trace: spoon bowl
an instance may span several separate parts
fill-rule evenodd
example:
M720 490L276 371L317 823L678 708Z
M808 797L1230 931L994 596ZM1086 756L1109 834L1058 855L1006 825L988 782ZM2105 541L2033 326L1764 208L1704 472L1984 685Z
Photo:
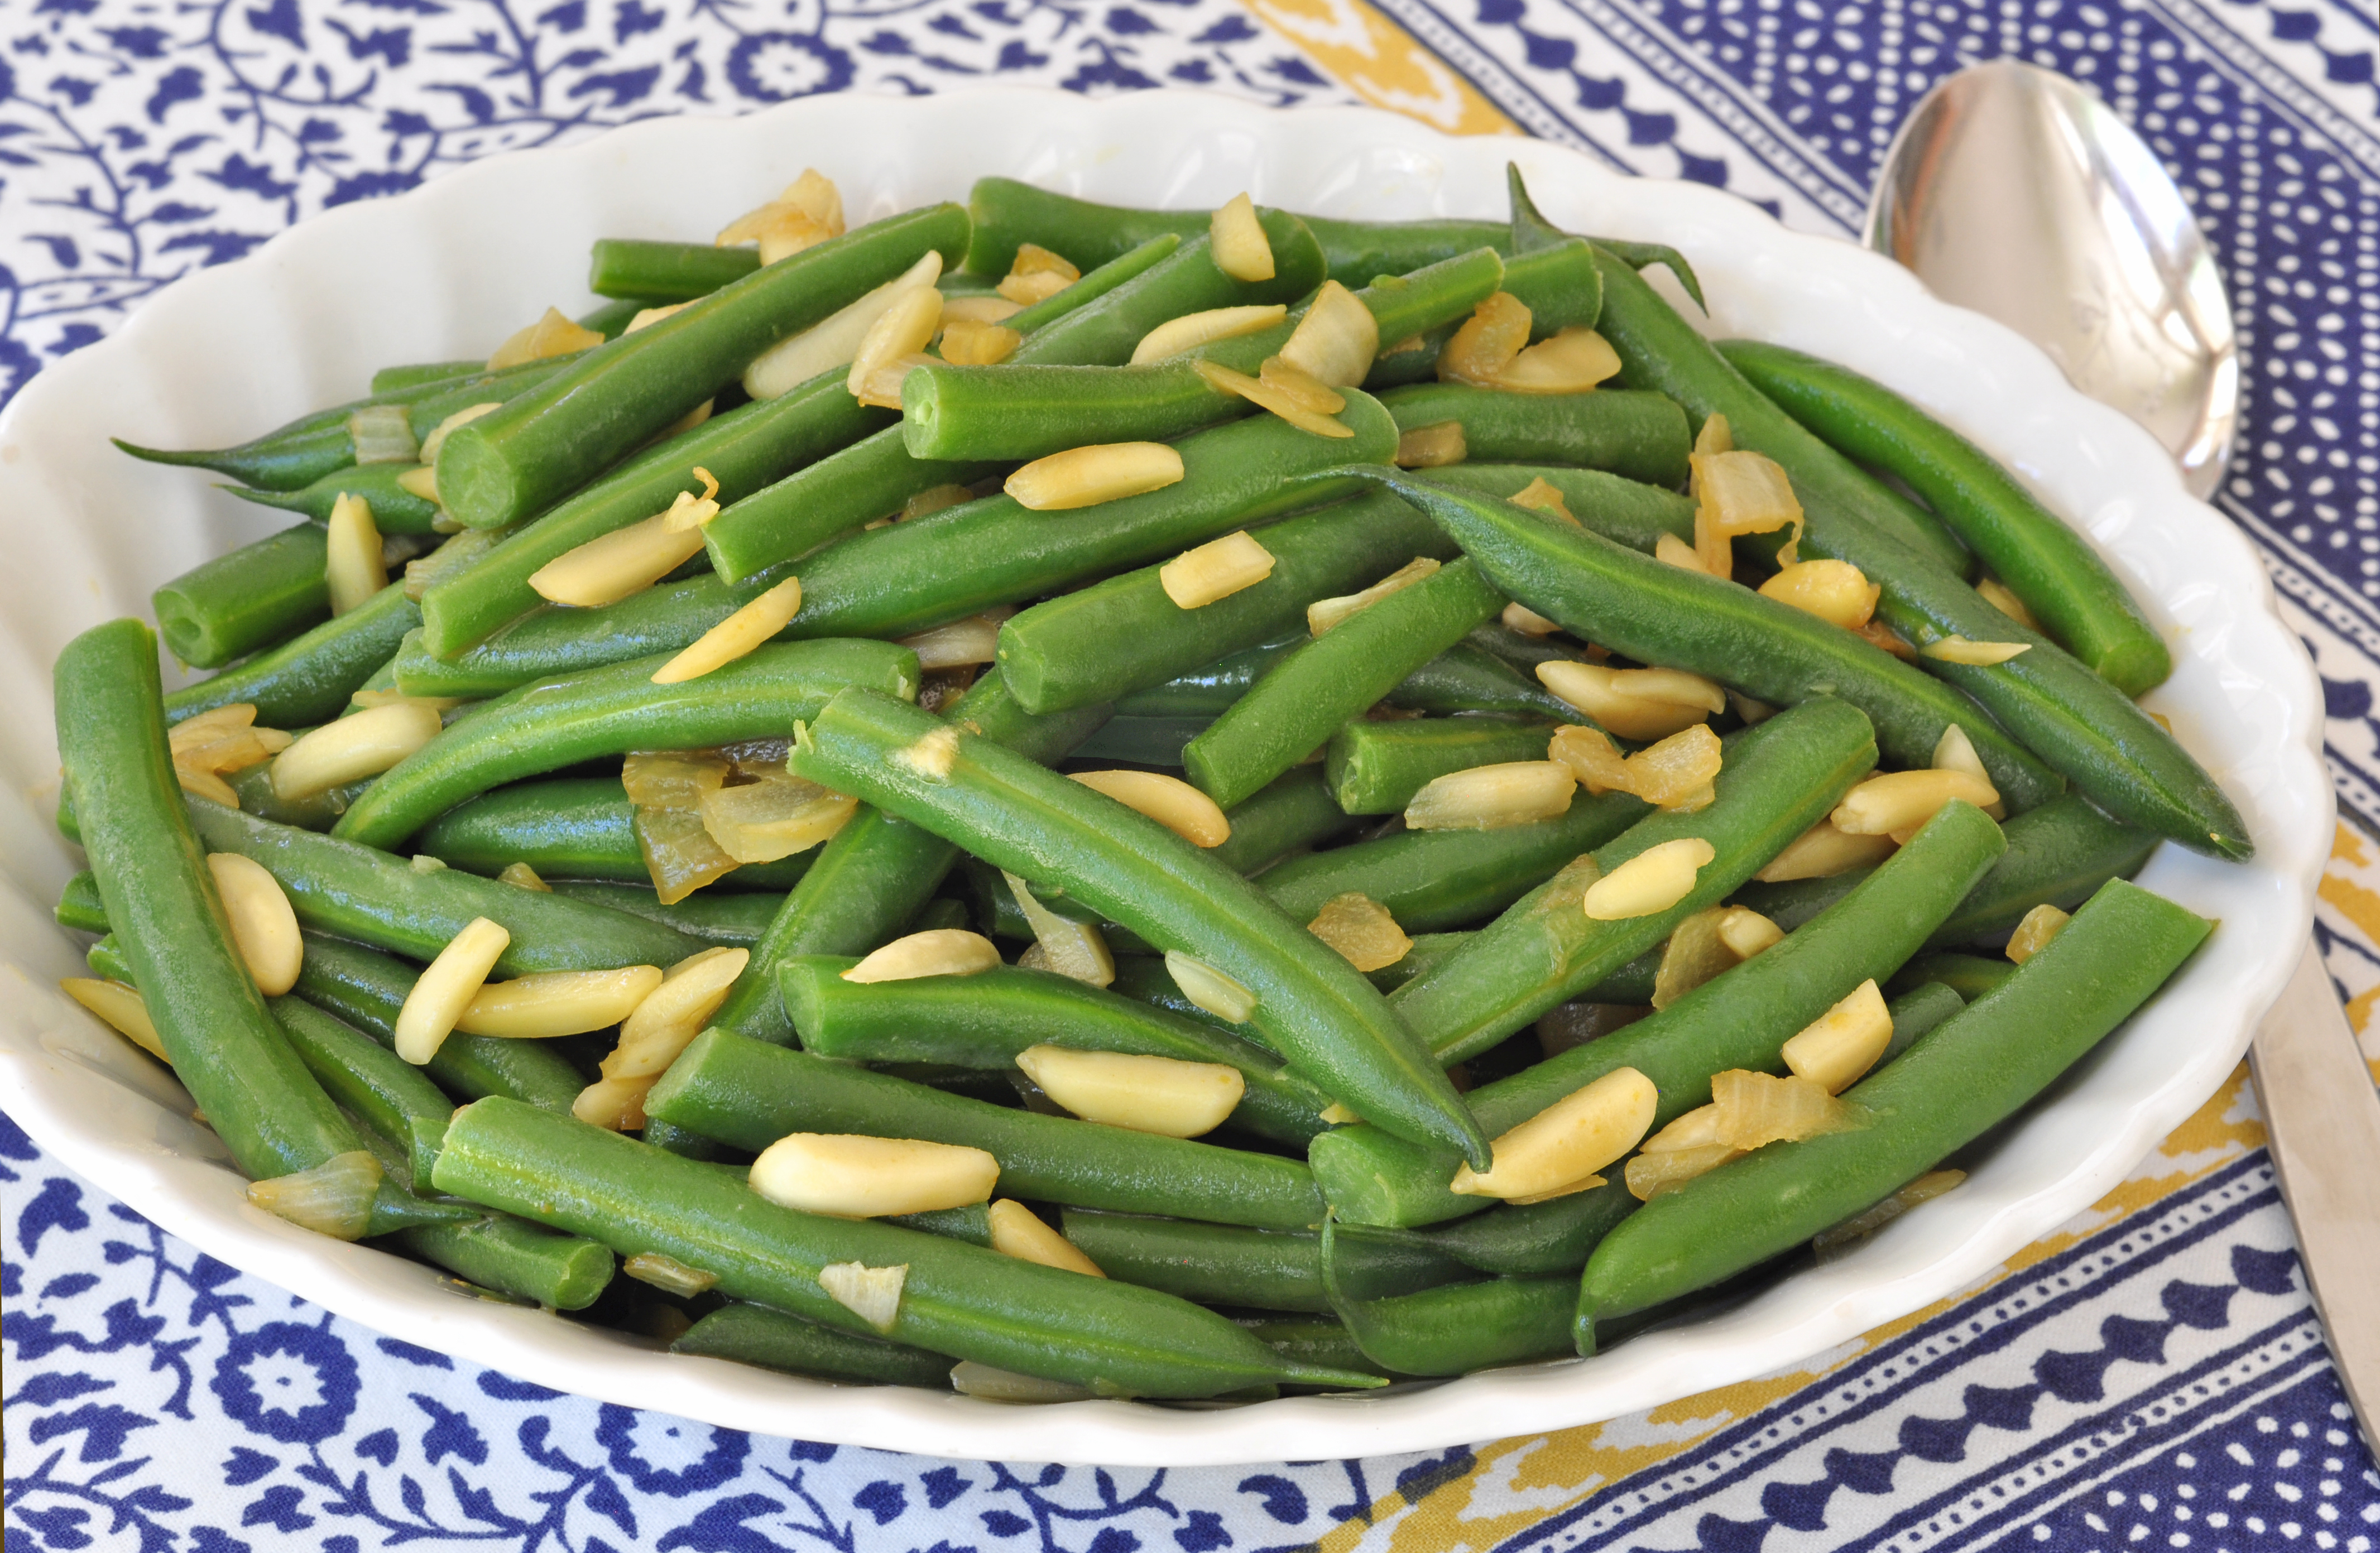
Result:
M1937 83L1921 101L1891 141L1866 220L1867 244L1915 272L1940 298L1992 316L2043 347L2080 392L2130 414L2173 451L2192 491L2204 499L2215 490L2229 459L2239 419L2239 366L2228 293L2212 250L2180 190L2151 151L2106 104L2066 77L2016 61L1998 60L1968 67Z

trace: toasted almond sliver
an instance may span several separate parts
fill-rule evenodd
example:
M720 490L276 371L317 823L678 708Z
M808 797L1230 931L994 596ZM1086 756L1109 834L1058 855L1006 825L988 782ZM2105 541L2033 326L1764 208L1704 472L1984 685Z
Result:
M327 553L325 570L334 617L343 614L368 601L389 585L382 538L374 523L369 504L364 498L342 491L335 498L326 527Z
M1209 227L1211 249L1215 263L1226 275L1244 283L1257 283L1272 279L1276 273L1275 260L1267 236L1247 193L1238 194L1213 212Z
M1569 508L1565 497L1560 489L1540 476L1533 478L1528 485L1508 499L1511 504L1550 515L1573 528L1583 527Z
M1566 327L1546 340L1522 349L1495 377L1495 387L1503 392L1545 394L1587 393L1620 371L1621 363L1610 345L1592 328Z
M508 337L487 360L490 371L589 349L605 343L601 334L576 323L550 306L540 319Z
M2033 907L2021 920L2012 933L2006 947L2007 957L2013 963L2022 965L2047 945L2070 919L2070 915L2055 905L2045 903Z
M844 980L863 983L908 979L938 976L971 976L1002 965L998 950L988 939L965 929L940 928L911 934L880 947L841 974Z
M1658 537L1655 553L1658 560L1678 568L1706 575L1701 556L1694 546L1666 531Z
M483 916L469 923L444 946L415 983L402 1004L394 1031L394 1045L398 1056L417 1065L429 1062L458 1022L511 942L507 929Z
M1448 340L1437 361L1437 375L1443 381L1462 382L1481 387L1496 387L1499 376L1527 344L1533 322L1530 309L1512 295L1499 290L1477 305L1472 318L1464 322Z
M1412 950L1412 942L1385 906L1358 892L1348 892L1329 899L1308 926L1308 930L1334 949L1358 971L1368 973L1398 963Z
M602 1077L582 1089L572 1104L572 1115L578 1120L612 1131L625 1132L642 1129L647 1120L643 1107L644 1099L660 1076L656 1074L631 1078Z
M1204 848L1220 845L1232 834L1229 820L1211 797L1182 780L1158 772L1113 770L1072 773L1072 780L1089 787L1161 824L1194 845Z
M2029 629L2038 632L2041 628L2037 620L2021 599L2004 584L1996 578L1985 576L1975 584L1977 593L2001 613Z
M1658 843L1612 869L1586 892L1582 903L1586 916L1597 920L1627 920L1668 910L1692 893L1699 869L1716 858L1715 847L1703 838L1690 837Z
M285 802L297 802L386 771L430 744L441 732L442 719L436 710L408 701L372 709L332 721L298 738L275 758L270 774L275 795Z
M1724 908L1718 926L1718 935L1740 960L1751 958L1779 942L1785 936L1783 929L1770 918L1748 907L1734 905Z
M1848 630L1857 631L1870 620L1880 594L1880 586L1871 583L1857 567L1842 561L1823 559L1800 562L1784 568L1760 585L1759 593Z
M650 587L703 551L703 532L691 524L679 532L671 530L668 513L662 513L586 542L547 563L528 578L530 587L541 597L554 603L589 608L609 605Z
M1712 681L1682 671L1661 669L1615 670L1605 666L1565 661L1550 661L1536 665L1536 675L1546 688L1619 737L1654 741L1679 733L1726 709L1725 692Z
M721 1005L748 964L751 951L742 947L720 946L700 952L669 968L661 986L642 1001L622 1024L619 1041L601 1065L606 1079L656 1079L691 1042Z
M906 273L866 294L805 331L777 342L747 366L742 380L747 392L755 399L773 399L824 373L850 366L876 321L905 294L937 285L942 271L940 252L929 249Z
M692 300L642 309L630 321L622 333L623 336L632 334L664 320L692 305Z
M1876 981L1871 977L1785 1042L1780 1055L1791 1073L1819 1085L1830 1094L1840 1094L1872 1068L1887 1049L1892 1035L1892 1018Z
M1130 364L1139 366L1163 360L1210 344L1265 331L1284 322L1288 311L1284 304L1228 307L1179 316L1159 325L1143 336L1134 350Z
M1081 278L1081 272L1075 264L1054 251L1037 244L1026 242L1019 245L1013 258L1009 273L1013 276L1053 274L1069 284Z
M1347 399L1334 388L1276 354L1261 361L1257 381L1265 387L1304 410L1322 416L1335 415L1345 408Z
M954 365L992 365L1008 359L1024 339L1018 331L995 323L952 317L946 302L941 347L942 359Z
M1160 584L1170 600L1183 610L1199 609L1265 580L1275 568L1275 557L1244 529L1196 547L1163 564L1159 571Z
M1994 641L1974 641L1954 634L1943 637L1918 649L1922 656L1940 661L1969 666L1992 666L2007 661L2029 650L2030 643Z
M454 1026L463 1033L505 1038L539 1039L587 1033L620 1024L663 982L663 972L657 966L638 965L605 970L532 973L509 981L485 983L473 996Z
M997 295L966 295L946 297L943 311L946 331L953 322L963 322L972 325L997 325L1024 309L1020 304Z
M1062 274L1047 271L1026 274L1014 274L1002 278L996 285L995 289L999 297L1023 307L1038 304L1064 290L1073 283Z
M486 401L461 408L444 417L421 443L419 455L421 464L433 470L446 440L457 430L503 407L503 401ZM435 499L434 479L429 491L414 492Z
M1319 637L1361 611L1392 594L1437 574L1442 564L1430 557L1418 557L1358 593L1317 601L1307 607L1306 616L1310 636Z
M903 292L873 321L854 355L846 378L846 390L867 402L873 376L882 368L924 350L941 326L942 297L940 290L928 285Z
M735 612L674 657L651 676L652 684L672 685L698 678L751 653L784 629L800 611L802 595L799 577L787 577Z
M1069 1049L1038 1044L1017 1054L1016 1065L1057 1103L1082 1119L1133 1131L1179 1138L1197 1137L1211 1131L1229 1116L1245 1092L1245 1079L1237 1069L1220 1063L1196 1062L1163 1057Z
M1719 1142L1655 1153L1643 1151L1629 1159L1623 1175L1630 1193L1642 1201L1648 1201L1683 1186L1688 1182L1742 1156L1746 1152Z
M252 703L239 702L216 707L196 714L173 726L168 733L169 753L177 759L189 751L254 726L258 708Z
M1460 1166L1448 1188L1456 1194L1512 1198L1542 1195L1568 1187L1621 1158L1645 1135L1658 1108L1658 1093L1651 1080L1632 1066L1610 1071L1494 1139L1490 1171L1483 1173Z
M795 1133L775 1141L754 1160L747 1178L753 1190L775 1203L804 1211L852 1218L870 1218L936 1210L986 1202L1000 1174L997 1159L983 1149L921 1139Z
M1870 778L1850 789L1828 818L1838 831L1855 835L1888 835L1902 842L1949 803L1961 800L1981 807L1998 802L1999 795L1987 781L1961 770L1927 770L1884 773Z
M178 785L187 794L235 808L238 807L237 793L216 773L176 763L174 768Z
M1218 391L1242 397L1294 426L1312 434L1333 438L1352 438L1354 431L1328 414L1309 407L1303 394L1246 375L1210 360L1201 359L1193 362L1194 370Z
M1507 604L1500 617L1500 623L1507 628L1520 635L1539 639L1559 633L1561 629L1560 624L1537 613L1523 604L1512 602Z
M294 909L277 880L262 865L241 854L219 853L208 855L206 862L228 916L234 944L259 990L268 997L282 996L296 984L303 961L303 943Z
M139 991L124 983L88 977L63 978L58 985L70 998L145 1051L162 1062L169 1062L152 1020Z
M1010 1257L1098 1278L1107 1277L1095 1262L1022 1204L1010 1198L992 1202L988 1211L991 1249Z
M1402 431L1393 461L1400 467L1421 468L1449 466L1463 463L1467 456L1467 443L1463 421L1447 420Z
M1856 868L1873 866L1891 855L1897 844L1888 834L1851 834L1839 830L1831 820L1822 820L1786 846L1754 876L1760 882L1776 883L1810 879L1830 878Z
M700 498L682 490L673 499L672 505L662 514L662 527L673 534L703 528L722 510L718 498L721 485L706 467L695 466L689 473L705 487Z
M1166 968L1183 995L1194 1005L1232 1024L1245 1024L1257 1007L1257 995L1245 985L1207 963L1174 950L1164 954Z
M1341 388L1360 386L1369 372L1378 348L1378 325L1370 309L1340 282L1327 280L1281 352L1282 359L1327 385Z
M1552 760L1498 763L1451 772L1433 779L1415 794L1402 815L1411 831L1486 830L1539 822L1568 812L1576 785L1576 777L1566 764Z
M1180 452L1167 443L1144 442L1088 445L1028 462L1007 477L1002 489L1023 506L1036 511L1070 510L1144 494L1178 483L1185 472Z
M1934 769L1962 772L1987 785L1993 785L1990 776L1966 731L1956 723L1948 724L1936 747L1930 763ZM2005 817L2004 805L1997 802L1984 806L1986 813L1997 820Z

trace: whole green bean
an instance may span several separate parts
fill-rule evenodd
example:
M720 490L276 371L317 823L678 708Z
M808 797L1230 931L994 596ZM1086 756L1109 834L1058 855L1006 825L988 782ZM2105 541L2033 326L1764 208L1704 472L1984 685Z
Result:
M94 975L103 979L134 985L138 975L114 935L110 934L98 940L86 950L86 963Z
M1832 446L1861 464L1887 470L1912 489L2030 609L2053 638L2127 696L2139 697L2164 681L2172 667L2167 646L2122 583L2082 537L2042 504L1999 462L1900 395L1851 369L1785 347L1751 341L1726 341L1718 352L1764 394Z
M1767 1147L1658 1196L1606 1239L1590 1258L1578 1292L1576 1339L1583 1352L1594 1350L1597 1322L1665 1302L1765 1261L1886 1197L2027 1104L2154 994L2205 938L2214 924L2126 881L2111 880L2042 949L2003 983L1842 1096L1864 1115L1858 1129Z
M420 612L399 583L393 583L365 603L222 673L176 691L165 698L166 718L173 723L220 706L247 702L255 704L260 724L285 729L313 726L338 717L350 704L350 698L396 651L406 634L420 623Z
M587 1081L548 1043L457 1033L450 1035L421 1071L447 1093L467 1100L499 1095L566 1114ZM395 1021L419 973L411 966L358 945L308 931L296 995L365 1034L393 1052Z
M152 594L152 609L168 649L187 667L213 668L284 640L329 617L331 601L325 569L327 552L325 530L308 522L214 558L161 586Z
M1328 742L1338 729L1397 686L1408 674L1462 640L1472 628L1499 613L1505 601L1467 557L1378 601L1289 654L1183 750L1190 779L1226 808L1242 801Z
M611 1282L614 1266L611 1250L594 1240L558 1232L508 1214L491 1214L463 1223L401 1230L393 1239L404 1249L474 1284L560 1310L581 1310L591 1304Z
M585 482L589 476L663 430L735 380L751 361L781 339L808 328L872 288L896 278L926 252L938 249L954 260L965 242L967 221L962 209L945 203L883 219L768 265L638 332L586 354L555 377L448 436L437 458L441 502L456 520L469 527L494 528L519 521Z
M796 771L929 828L993 865L1052 882L1154 944L1193 956L1251 990L1253 1032L1328 1092L1397 1132L1436 1140L1485 1159L1485 1144L1442 1072L1394 1018L1378 994L1338 953L1281 914L1260 892L1161 825L992 743L952 731L928 712L867 691L845 691L800 733L790 762Z
M1326 1259L1326 1280L1338 1314L1366 1356L1393 1373L1418 1376L1451 1376L1568 1355L1571 1341L1570 1315L1575 1301L1575 1282L1568 1277L1498 1279L1453 1284L1419 1292L1366 1299L1350 1298L1340 1290Z
M1845 702L1818 698L1727 738L1715 803L1691 813L1658 811L1593 853L1591 869L1573 865L1515 904L1456 955L1399 989L1394 1007L1440 1060L1451 1063L1487 1049L1552 1007L1579 995L1664 939L1688 916L1719 902L1835 805L1874 766L1874 739L1865 716ZM1587 886L1650 846L1689 838L1706 841L1716 855L1697 874L1693 891L1665 912L1610 922L1586 917L1578 904Z
M417 1194L431 1192L431 1174L454 1105L420 1070L356 1029L298 997L268 999L268 1005L293 1049L332 1099L398 1146L409 1165L408 1183Z
M1327 1313L1332 1308L1324 1289L1321 1237L1318 1231L1263 1230L1067 1207L1062 1213L1063 1235L1111 1278L1158 1289L1197 1303L1276 1311ZM1469 1268L1426 1247L1382 1238L1353 1248L1342 1245L1342 1256L1360 1264L1357 1277L1410 1290L1466 1279Z
M482 359L476 358L403 364L379 369L370 380L370 394L378 394L431 383L445 382L479 374L486 370Z
M309 484L287 491L232 485L217 487L244 500L302 515L317 522L326 522L339 496L349 493L367 501L376 528L383 534L431 534L442 512L436 503L405 489L397 481L419 466L387 462L348 467L334 470Z
M1607 390L1564 394L1517 394L1443 382L1399 388L1381 395L1403 432L1454 421L1463 427L1467 459L1494 463L1568 465L1606 471L1656 487L1674 490L1686 482L1691 438L1683 411L1664 394L1627 390Z
M440 815L413 838L414 850L470 872L493 876L513 863L525 863L550 881L587 880L640 884L650 880L634 828L635 810L617 778L564 778L515 783L495 789ZM817 855L807 851L775 862L741 865L705 890L708 894L750 891L780 893L794 887L808 872Z
M1355 820L1334 801L1319 769L1301 766L1289 771L1228 812L1231 837L1208 852L1219 863L1245 876L1257 876L1293 851L1331 840L1354 828Z
M1211 385L1194 364L1202 359L1250 375L1288 345L1305 309L1270 328L1200 346L1161 361L1139 366L1005 364L970 367L928 362L907 375L903 383L903 442L917 458L1024 460L1088 444L1136 441L1165 441L1250 411L1248 402ZM1373 313L1379 338L1392 341L1465 319L1500 284L1504 264L1491 249L1482 249L1405 275L1386 278L1352 295ZM1668 406L1677 424L1681 470L1685 439L1682 413Z
M1115 704L1118 715L1212 719L1237 700L1262 673L1307 637L1301 615L1295 631L1273 641L1227 654L1163 682L1118 698Z
M1422 788L1437 777L1483 765L1544 759L1553 730L1544 722L1490 716L1466 716L1437 719L1348 722L1331 737L1325 764L1326 780L1340 807L1350 815L1378 815L1402 812Z
M1156 686L1223 656L1264 644L1304 627L1306 605L1319 599L1355 592L1418 555L1446 561L1457 554L1451 541L1422 516L1387 493L1378 493L1272 523L1251 533L1273 558L1273 569L1265 579L1196 609L1182 609L1164 590L1160 566L1145 567L1036 604L1002 625L998 650L1002 671L1022 703L1038 711L1089 704Z
M605 1130L496 1098L479 1102L455 1117L437 1172L443 1188L601 1241L622 1255L658 1253L714 1274L722 1295L771 1305L845 1331L871 1331L859 1316L832 1299L818 1280L825 1266L905 1267L890 1339L1005 1369L1083 1384L1104 1395L1200 1396L1281 1379L1348 1386L1377 1384L1376 1379L1283 1360L1224 1319L1157 1292L1044 1267L952 1240L884 1224L824 1218L777 1207L716 1167L674 1157Z
M754 950L751 960L711 1022L716 1026L775 1044L790 1044L794 1034L779 995L774 967L783 956L807 953L865 953L888 939L927 904L958 856L957 849L926 830L864 806L819 853L818 861L792 893ZM1036 717L1022 710L996 668L980 678L951 710L953 718L973 723L984 736L1045 764L1065 757L1105 715L1104 707Z
M95 876L86 868L70 878L54 912L54 916L59 926L72 930L103 934L109 930L104 908Z
M1633 1066L1653 1083L1658 1095L1654 1129L1710 1100L1710 1075L1730 1069L1774 1070L1784 1043L1866 980L1888 977L1999 855L2004 846L1996 825L1972 806L1953 803L1858 891L1793 935L1711 980L1654 1014L1471 1093L1483 1126L1503 1132L1607 1074ZM1339 1128L1316 1139L1310 1158L1335 1213L1352 1221L1411 1226L1475 1213L1490 1202L1448 1190L1455 1168L1451 1155L1415 1148L1371 1127Z
M1331 1099L1287 1071L1277 1056L1199 1021L1184 1019L1144 1002L1048 972L1003 966L965 977L933 977L871 984L848 983L840 974L857 962L849 956L788 955L778 961L777 977L783 1004L805 1049L829 1057L869 1062L936 1062L1002 1071L1012 1069L1019 1053L1038 1044L1227 1065L1242 1073L1246 1088L1231 1119L1245 1131L1301 1147L1325 1125L1318 1119Z
M771 892L723 892L706 891L672 904L663 904L650 887L613 882L559 880L550 886L553 892L663 924L711 945L749 948L761 939L783 904L783 895ZM783 861L806 862L815 859L815 848Z
M1426 1230L1339 1225L1338 1235L1368 1243L1397 1241L1447 1257L1471 1269L1500 1277L1536 1277L1577 1274L1595 1244L1639 1205L1623 1182L1613 1180L1601 1186L1536 1204L1501 1207Z
M664 305L700 297L747 276L761 266L757 249L697 243L599 237L591 246L589 289L601 297L638 300L650 305Z
M1262 219L1274 250L1277 273L1271 281L1245 284L1227 275L1212 261L1210 242L1203 237L1167 249L1155 243L1142 245L1039 306L1057 306L1110 270L1139 267L1136 273L1028 335L1009 358L1015 365L1107 365L1124 362L1148 331L1176 316L1233 303L1291 302L1320 282L1319 252L1295 219L1269 212ZM706 542L716 571L733 583L811 550L840 532L899 509L908 497L941 484L973 482L996 467L980 462L912 458L899 430L890 428L811 467L795 473L723 512L705 528ZM1019 313L1007 326L1023 330L1026 314Z
M1771 404L1657 295L1613 261L1605 264L1612 316L1607 329L1624 361L1623 382L1669 392L1698 423L1713 412L1727 415L1737 445L1767 453L1789 473L1809 520L1801 554L1850 561L1882 590L1878 615L1922 651L1949 636L2022 645L2027 650L1996 666L1961 665L1927 658L1926 668L1975 698L2007 731L2114 816L2214 855L2239 860L2252 855L2253 843L2236 807L2194 758L2143 710L2050 640L2009 618L1890 527L1888 516L1908 506Z
M1488 498L1508 499L1541 479L1561 495L1567 509L1585 528L1629 548L1652 555L1663 533L1692 540L1695 504L1676 492L1601 470L1539 464L1480 462L1432 467L1427 477L1439 484Z
M671 1345L671 1353L720 1359L842 1382L914 1386L946 1390L952 1361L946 1356L856 1332L844 1331L759 1304L731 1304L700 1318Z
M71 640L59 654L54 674L60 758L102 899L173 1069L242 1171L258 1182L307 1171L363 1144L294 1051L233 946L227 919L168 759L155 638L145 625L127 618L94 627Z
M249 855L273 873L304 926L427 963L474 918L485 916L506 928L512 939L497 968L508 976L552 970L611 968L641 964L668 966L706 948L701 940L641 918L564 896L523 889L443 867L425 871L376 848L272 823L199 798L188 802L192 823L210 849Z
M1303 1161L1019 1110L957 1096L816 1054L776 1047L712 1028L689 1046L646 1098L646 1113L740 1147L758 1150L795 1131L927 1139L984 1149L999 1161L1002 1192L1034 1200L1269 1228L1299 1229L1319 1221L1324 1205Z
M1184 480L1155 491L1070 511L1035 512L1001 494L856 535L796 562L731 584L715 575L652 588L603 609L541 612L448 664L407 652L398 662L398 684L410 694L484 696L542 677L682 648L760 593L797 572L803 586L802 608L786 635L899 637L1164 558L1235 528L1340 494L1330 480L1301 483L1349 454L1387 455L1393 425L1374 402L1356 396L1343 417L1358 432L1352 442L1317 438L1270 416L1212 428L1177 444L1186 465Z
M1863 710L1875 725L1878 747L1895 765L1915 769L1929 767L1943 733L1954 723L1964 732L2010 810L2028 808L2057 795L2061 782L1965 697L1838 625L1742 587L1652 559L1586 530L1411 475L1382 470L1366 473L1415 503L1443 524L1493 582L1539 613L1612 650L1641 661L1710 675L1764 702L1791 707L1815 697L1838 698Z
M1350 892L1363 893L1385 907L1407 932L1428 932L1483 921L1504 910L1576 857L1609 843L1651 812L1642 800L1613 791L1600 795L1577 795L1564 815L1548 820L1486 831L1404 831L1288 860L1265 872L1259 885L1290 917L1309 922L1330 899Z
M2017 966L2004 958L1945 952L1923 954L1910 961L1894 978L1892 988L1898 995L1913 995L1930 987L1945 988L1970 1002L1982 999L2015 973Z
M393 848L442 813L504 783L636 749L698 748L780 735L844 686L864 686L908 699L916 697L920 678L915 652L893 643L853 640L769 644L691 681L662 685L652 683L665 658L642 659L524 686L478 707L382 775L342 815L332 834L368 845Z

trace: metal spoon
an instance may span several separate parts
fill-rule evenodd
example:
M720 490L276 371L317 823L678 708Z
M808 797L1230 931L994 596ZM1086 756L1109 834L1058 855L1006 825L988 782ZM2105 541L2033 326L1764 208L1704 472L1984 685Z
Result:
M2131 415L2172 450L2193 493L2204 498L2218 486L2230 455L2239 416L2240 378L2230 311L2216 260L2176 187L2148 148L2106 106L2076 83L2049 71L2006 59L1970 67L1939 82L1917 105L1890 145L1867 218L1868 244L1911 268L1940 297L2000 320L2045 348L2080 391ZM2312 944L2252 1046L2251 1062L2278 1180L2298 1231L2304 1271L2338 1371L2368 1440L2380 1444L2380 1204L2364 1184L2380 1154L2380 1096Z

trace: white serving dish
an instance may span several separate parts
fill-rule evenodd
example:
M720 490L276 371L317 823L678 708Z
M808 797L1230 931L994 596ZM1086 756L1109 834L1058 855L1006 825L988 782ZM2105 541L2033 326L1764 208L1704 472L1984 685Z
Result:
M1622 177L1541 141L1446 138L1402 117L1358 108L1275 112L1202 93L1150 92L1095 102L1060 92L1002 90L868 103L864 135L846 99L812 99L748 117L652 119L566 149L511 153L396 199L342 207L166 290L113 336L45 370L0 419L0 494L18 558L0 579L0 755L7 778L0 831L0 1105L69 1166L204 1251L374 1329L548 1386L744 1429L954 1457L1165 1465L1364 1455L1475 1441L1601 1420L1776 1369L1961 1290L2098 1197L2219 1086L2299 956L2333 824L2313 674L2275 614L2264 568L2241 535L2184 491L2162 449L2125 418L2077 395L2046 358L2003 326L1937 301L1893 263L1845 242L1791 233L1750 205L1706 187ZM700 237L816 164L842 184L854 223L934 199L962 199L974 177L997 172L1109 201L1208 208L1245 188L1262 201L1345 217L1501 216L1505 160L1518 161L1548 217L1578 231L1675 244L1694 261L1716 311L1713 332L1767 338L1834 357L1901 389L2011 464L2057 510L2078 518L2172 638L2177 672L2151 698L2240 804L2260 849L2249 866L2226 866L2167 846L2142 882L2224 923L2175 984L2010 1129L1958 1193L1900 1220L1852 1255L1696 1326L1651 1334L1589 1361L1536 1365L1363 1398L1307 1398L1209 1412L1099 1401L1023 1409L907 1389L835 1387L661 1353L536 1312L455 1297L419 1265L309 1234L255 1210L179 1088L53 990L80 955L47 913L74 863L47 823L57 788L48 665L66 639L106 616L143 613L153 585L285 519L212 491L199 473L137 463L106 446L108 434L159 447L223 445L357 392L382 364L477 354L552 302L576 310L589 242L600 236Z

